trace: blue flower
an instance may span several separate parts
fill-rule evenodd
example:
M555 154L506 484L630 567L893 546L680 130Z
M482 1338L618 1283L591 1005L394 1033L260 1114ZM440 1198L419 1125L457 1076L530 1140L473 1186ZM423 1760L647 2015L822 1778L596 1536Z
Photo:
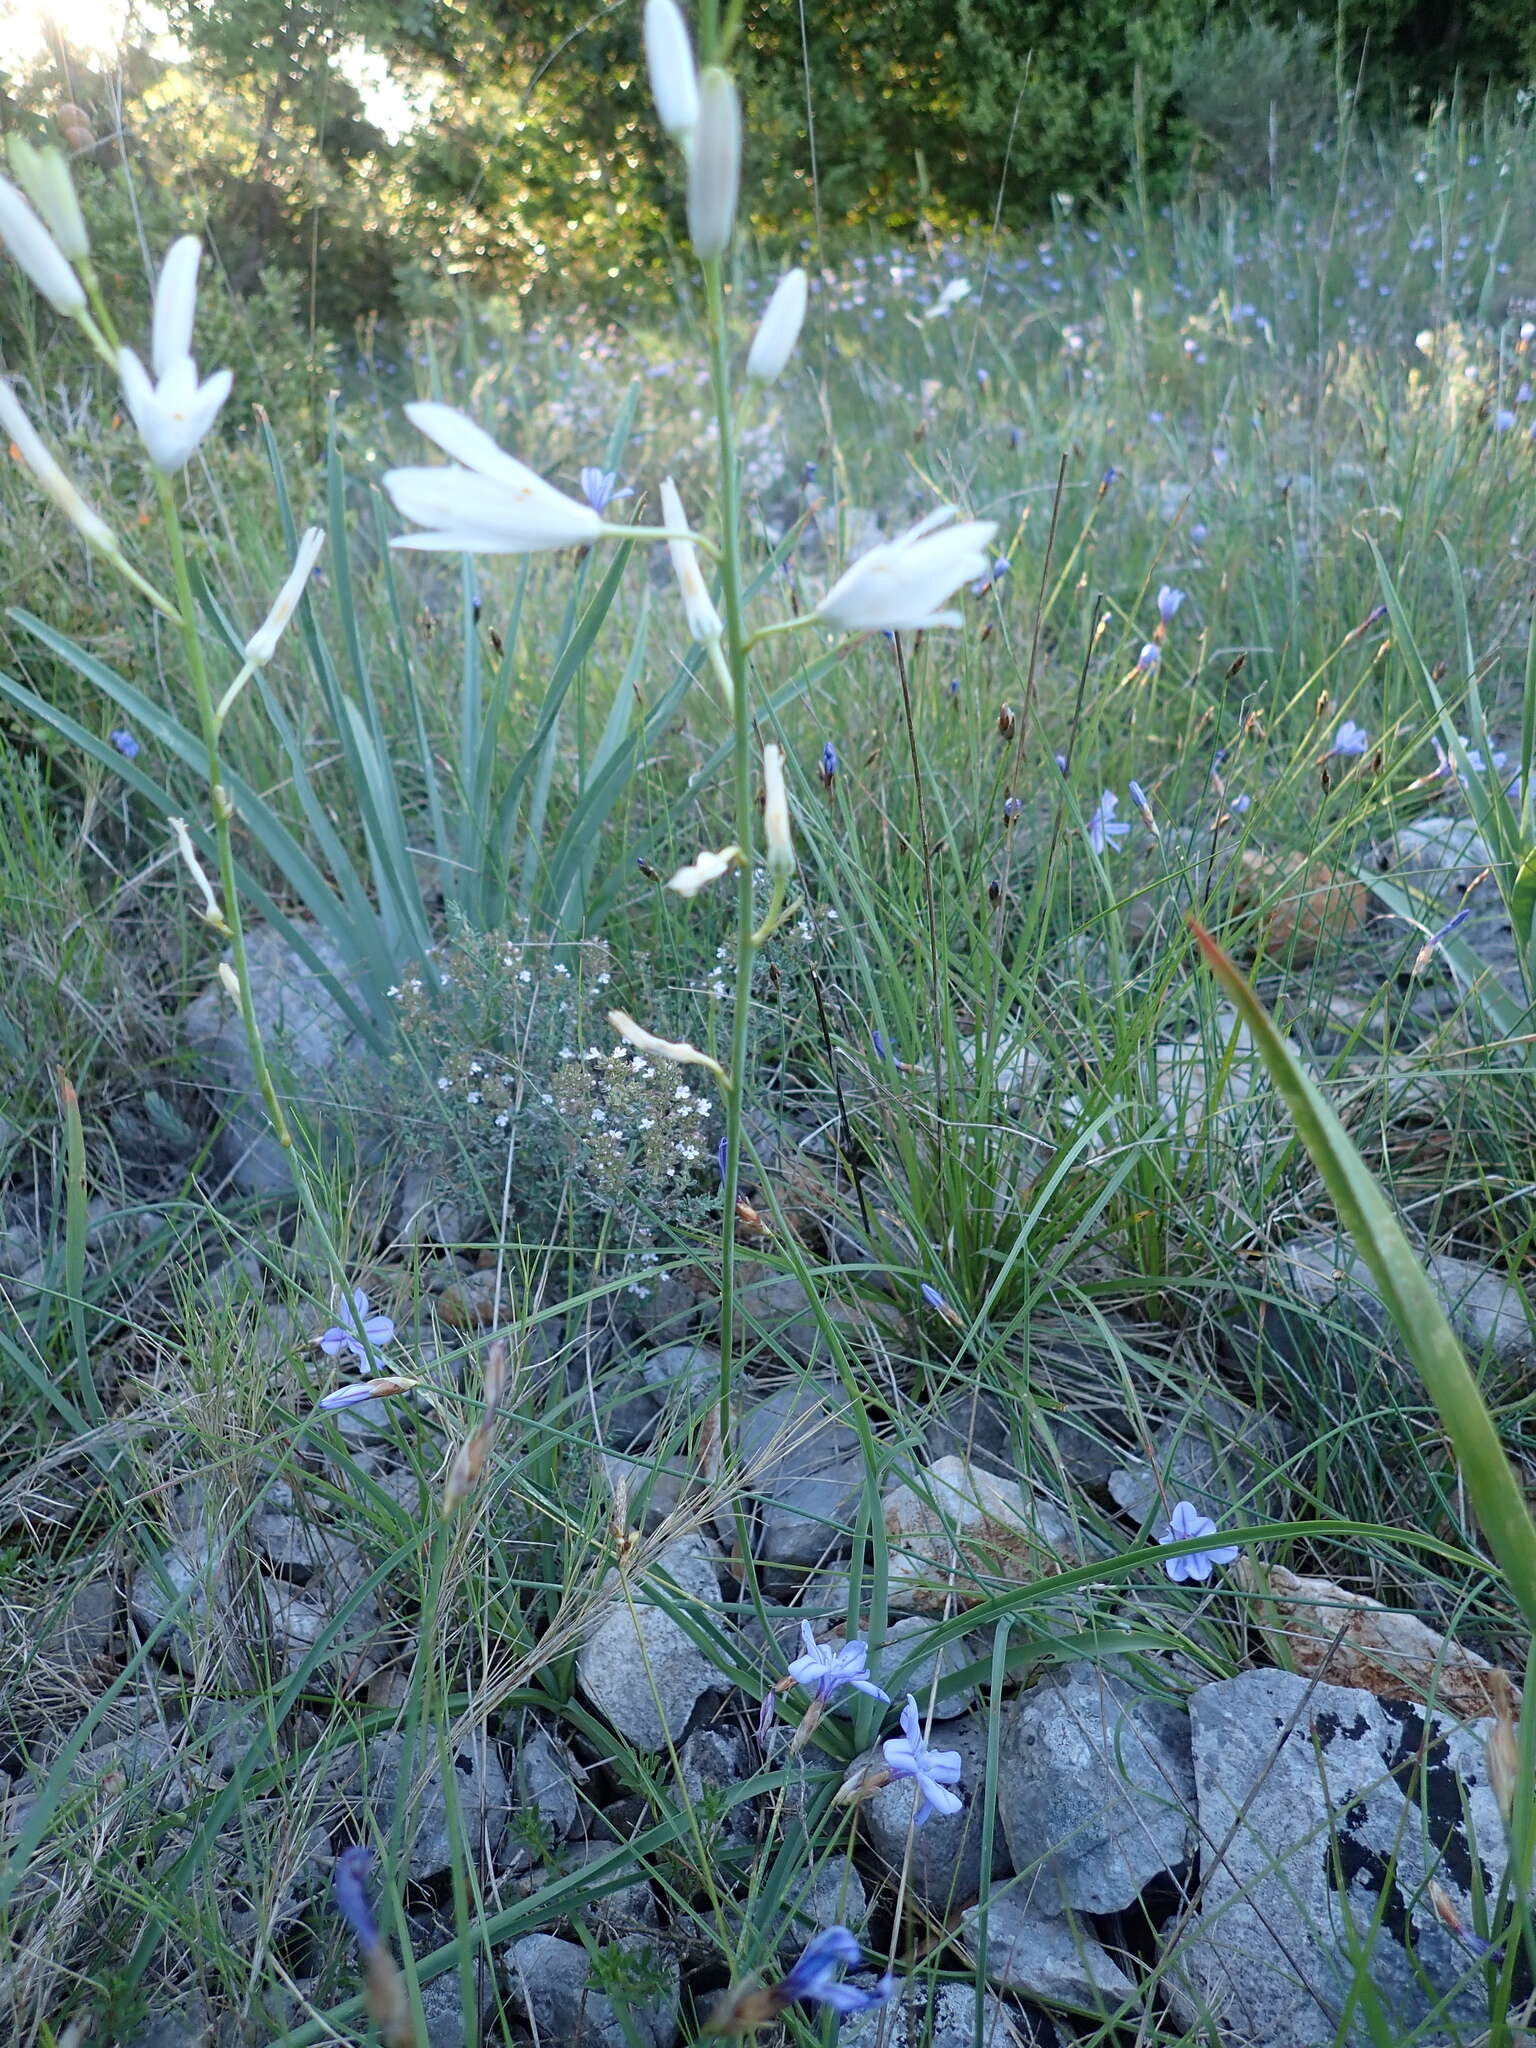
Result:
M822 1706L830 1705L844 1687L888 1704L891 1697L867 1676L868 1648L864 1643L854 1638L838 1646L817 1643L810 1622L801 1623L802 1654L787 1665L789 1676L811 1693L813 1700Z
M847 1928L835 1925L814 1935L792 1967L776 1988L777 1997L785 2002L816 2002L827 2006L842 2016L862 2012L885 2004L895 1992L895 1978L889 1974L881 1977L873 1988L867 1990L836 1980L837 1970L860 1968L864 1959L859 1943Z
M333 1866L333 1887L336 1907L362 1950L366 1953L380 1946L380 1931L372 1911L367 1892L367 1877L374 1859L373 1851L365 1845L355 1844L339 1852Z
M619 489L617 472L603 470L595 465L582 466L579 474L581 489L590 508L599 515L603 514L609 505L632 495L632 488Z
M723 1135L720 1139L717 1150L717 1163L720 1181L723 1187L726 1178L728 1157L728 1137Z
M1165 1569L1170 1579L1178 1583L1209 1580L1214 1566L1230 1564L1241 1554L1238 1545L1216 1544L1205 1549L1174 1557L1166 1561ZM1217 1522L1200 1513L1189 1501L1180 1501L1174 1506L1167 1526L1156 1534L1155 1540L1161 1544L1211 1537L1217 1533Z
M1005 823L1013 823L1023 814L1023 800L1014 794L1005 798L1002 809L1002 813Z
M1128 784L1129 798L1135 808L1146 818L1150 820L1151 814L1151 807L1145 791L1138 781L1131 779Z
M1115 815L1118 809L1118 798L1113 791L1105 790L1087 823L1087 834L1090 846L1101 855L1115 848L1117 842L1128 836L1131 828L1127 822L1116 822Z
M1156 601L1161 622L1165 626L1171 622L1185 600L1186 592L1173 586L1164 585L1159 588Z
M830 788L839 770L839 758L834 744L829 739L824 745L821 758L821 774L824 784Z
M958 1783L964 1766L960 1752L931 1750L924 1740L916 1700L910 1693L900 1718L903 1736L886 1740L881 1747L884 1760L894 1779L913 1779L919 1794L913 1825L920 1828L933 1813L949 1816L963 1809L963 1799L949 1788Z
M1414 972L1420 973L1426 970L1446 938L1453 933L1472 916L1472 910L1470 906L1460 910L1438 929L1430 935L1415 957Z
M1135 664L1135 671L1149 675L1159 667L1161 659L1160 649L1153 643L1149 642L1143 645Z
M110 736L113 745L122 756L131 761L137 758L141 750L139 741L131 732L125 729L113 730Z
M1336 755L1358 756L1364 754L1370 744L1367 730L1351 721L1346 720L1339 728L1331 751Z
M337 1324L326 1330L317 1341L326 1356L335 1357L349 1351L365 1373L371 1369L372 1355L394 1339L396 1326L389 1316L369 1314L369 1297L363 1289L356 1289L339 1304Z
M1508 408L1500 408L1494 413L1493 424L1496 432L1501 433L1509 431L1516 423L1516 414Z
M969 585L971 595L975 597L982 596L1008 573L1010 566L1008 558L999 556L994 559L989 569Z

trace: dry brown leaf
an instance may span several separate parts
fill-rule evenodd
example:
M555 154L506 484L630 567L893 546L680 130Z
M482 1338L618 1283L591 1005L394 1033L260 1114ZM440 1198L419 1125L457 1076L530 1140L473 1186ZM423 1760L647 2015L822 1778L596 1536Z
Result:
M908 1611L941 1613L950 1604L965 1606L986 1597L997 1583L1028 1583L1084 1562L1083 1541L1065 1511L1018 1483L1001 1480L956 1455L938 1459L922 1476L922 1490L900 1483L887 1494L882 1507L889 1550L889 1585L893 1602Z
M1258 913L1267 950L1285 955L1295 967L1310 963L1322 946L1342 941L1365 924L1370 898L1364 886L1325 863L1308 863L1302 854L1274 856L1249 847L1241 852L1232 905L1235 914Z
M1263 1566L1243 1558L1228 1572L1228 1583L1258 1597L1250 1618L1275 1655L1305 1676L1389 1698L1410 1698L1468 1720L1486 1717L1517 1697L1506 1672L1410 1615L1345 1590L1327 1579L1302 1577L1278 1566Z

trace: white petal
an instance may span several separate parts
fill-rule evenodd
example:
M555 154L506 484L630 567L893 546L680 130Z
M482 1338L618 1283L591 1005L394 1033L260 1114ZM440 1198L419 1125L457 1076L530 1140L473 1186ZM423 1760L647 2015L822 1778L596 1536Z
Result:
M765 386L774 383L787 365L797 343L807 307L808 282L805 270L796 267L779 280L751 344L746 365L746 377Z
M56 242L23 195L9 180L0 176L0 239L39 292L62 314L71 315L86 307L84 289Z
M395 545L457 547L466 552L528 552L571 545L600 536L604 526L597 515L533 477L540 490L517 489L455 465L391 470L382 483L403 517L436 531L431 539L421 535L403 536ZM457 533L467 537L459 543L452 539Z
M697 75L687 26L675 0L647 0L644 19L644 40L649 81L662 130L676 142L685 143L699 122L699 97Z
M302 535L292 568L261 626L246 644L244 654L247 661L258 667L272 659L281 634L293 615L325 540L325 529L311 527Z
M173 243L165 258L154 294L151 361L157 380L166 376L178 360L190 355L196 299L197 275L202 253L200 241L189 234Z
M404 410L414 425L445 453L481 477L500 486L512 499L531 508L527 528L533 530L532 508L547 509L549 513L569 522L574 537L584 539L595 538L601 533L603 521L589 506L567 497L521 461L503 451L487 433L458 410L429 400L408 404Z
M732 76L716 66L707 67L700 82L700 110L689 170L686 211L690 236L697 255L704 261L722 255L730 242L736 214L742 149L740 101Z

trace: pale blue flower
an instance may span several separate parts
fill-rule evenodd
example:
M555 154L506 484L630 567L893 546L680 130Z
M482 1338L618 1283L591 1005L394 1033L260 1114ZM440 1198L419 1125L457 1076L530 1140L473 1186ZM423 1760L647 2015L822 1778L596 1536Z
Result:
M1369 736L1367 730L1351 721L1346 720L1339 728L1331 751L1336 755L1356 756L1363 755L1369 746Z
M1164 1567L1170 1579L1178 1583L1209 1580L1214 1566L1230 1564L1241 1554L1238 1545L1216 1544L1207 1548L1168 1559ZM1155 1540L1162 1544L1212 1537L1218 1532L1216 1522L1198 1511L1191 1502L1181 1500L1173 1508L1168 1525L1156 1534Z
M1171 622L1185 600L1186 592L1173 586L1164 585L1158 589L1156 601L1161 622L1165 626Z
M884 2005L895 1992L895 1978L888 1973L868 1990L839 1981L835 1973L842 1968L854 1969L863 1965L863 1953L857 1940L846 1927L834 1926L815 1934L791 1969L776 1987L778 1997L787 2002L812 2002L826 2005L841 2016L858 2013Z
M802 1654L788 1665L788 1675L808 1691L820 1706L831 1705L844 1687L888 1704L891 1697L867 1676L868 1649L866 1644L856 1639L838 1645L817 1643L810 1622L801 1623Z
M912 1779L919 1793L913 1824L920 1828L933 1813L948 1816L960 1811L964 1802L960 1795L949 1789L958 1783L964 1766L960 1752L931 1750L924 1740L917 1703L910 1693L900 1718L903 1736L886 1740L882 1746L883 1759L895 1779Z
M393 1320L384 1314L369 1314L369 1296L363 1289L354 1289L349 1298L344 1297L338 1308L338 1322L320 1335L318 1342L325 1356L336 1357L348 1351L365 1373L371 1369L372 1355L393 1340L397 1329Z
M582 466L579 475L581 489L588 504L594 512L600 515L613 503L633 495L632 489L628 487L620 489L616 472L603 470L595 465Z
M1092 849L1101 855L1114 848L1118 842L1128 836L1131 828L1128 822L1115 822L1119 799L1113 791L1103 790L1098 804L1087 822L1087 836Z
M1161 654L1159 649L1152 641L1144 644L1138 656L1135 666L1136 670L1144 674L1150 674L1160 666Z
M333 1890L337 1909L362 1950L367 1953L380 1945L380 1932L368 1898L367 1877L374 1859L373 1850L357 1843L337 1854L333 1867Z
M122 756L131 761L136 759L140 752L140 743L132 733L125 729L113 730L110 736L113 745Z

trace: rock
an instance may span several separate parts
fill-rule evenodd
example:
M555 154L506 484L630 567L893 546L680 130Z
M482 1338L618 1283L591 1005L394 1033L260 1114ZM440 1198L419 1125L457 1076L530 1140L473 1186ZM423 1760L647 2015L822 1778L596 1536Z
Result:
M986 1580L1025 1584L1084 1561L1091 1552L1084 1537L1062 1509L1018 1483L1005 1482L957 1457L940 1458L922 1476L922 1489L899 1483L884 1496L883 1513L889 1547L889 1587L892 1606L922 1613L938 1613L986 1596Z
M878 1678L896 1699L909 1692L916 1697L926 1719L930 1711L935 1723L960 1718L969 1711L976 1698L974 1685L932 1694L935 1673L942 1679L963 1669L973 1660L963 1641L953 1640L925 1651L924 1646L937 1625L919 1615L898 1620L889 1627L878 1661Z
M622 1302L624 1320L641 1338L658 1340L666 1344L680 1341L699 1318L700 1306L698 1296L674 1273L642 1270L625 1292Z
M1318 1314L1324 1314L1400 1355L1401 1345L1375 1283L1350 1239L1326 1229L1289 1241L1272 1256L1266 1269L1271 1280ZM1505 1372L1518 1373L1536 1361L1536 1339L1520 1292L1491 1268L1452 1255L1431 1253L1423 1263L1457 1334L1475 1362L1485 1360ZM1265 1304L1264 1333L1285 1346L1306 1341L1309 1334L1281 1305Z
M651 1534L679 1509L686 1490L695 1483L697 1475L680 1463L662 1464L655 1455L605 1451L600 1455L604 1478L615 1503L623 1496L623 1513L620 1518L629 1526Z
M473 1218L470 1203L445 1192L438 1175L426 1167L415 1163L405 1169L390 1233L406 1245L417 1247L435 1244L457 1249L470 1241Z
M758 1556L765 1564L792 1567L801 1572L829 1559L845 1555L851 1546L851 1526L865 1478L859 1434L843 1418L848 1411L848 1398L838 1383L807 1380L774 1390L745 1409L736 1428L736 1445L742 1480L759 1504ZM734 1519L723 1508L720 1519L733 1531Z
M464 1998L459 1973L455 1968L420 1986L425 2038L422 2048L467 2048L472 2038L478 2042L484 2038L481 2023L486 2019L491 1993L490 1983L482 1983L483 1971L476 1974L475 1997L478 2008L473 2036L465 2011Z
M792 1275L770 1274L748 1267L743 1269L741 1299L743 1314L750 1329L762 1332L776 1358L791 1357L803 1365L828 1367L829 1350L805 1287ZM850 1346L865 1349L872 1329L889 1338L904 1329L903 1316L888 1302L828 1300L824 1301L824 1312ZM840 1406L844 1399L839 1386L837 1397Z
M122 2037L123 2048L211 2048L215 2038L214 2028L203 1999L194 1994L187 2006L176 2012L150 2015L133 2033Z
M616 1597L597 1619L576 1660L577 1681L583 1693L622 1738L645 1750L657 1750L682 1740L700 1698L723 1680L688 1632L645 1592L648 1581L671 1580L670 1600L704 1605L718 1614L720 1599L714 1554L703 1538L692 1534L667 1546L644 1573L629 1575L625 1597ZM617 1592L618 1574L610 1572L604 1586L611 1595Z
M744 1846L757 1838L757 1822L751 1802L731 1799L733 1792L753 1775L755 1763L740 1735L712 1728L695 1729L679 1751L680 1774L676 1797L692 1806L704 1843L724 1848Z
M1493 874L1483 872L1496 865L1487 845L1470 819L1445 815L1420 818L1374 848L1366 859L1369 871L1382 877L1388 888L1402 891L1422 924L1434 928L1465 907L1471 914L1455 935L1512 998L1523 1005L1527 999L1519 949ZM1399 927L1404 945L1416 951L1422 934L1404 921ZM1454 972L1449 955L1443 952L1427 971ZM1395 915L1400 908L1382 895Z
M501 1955L511 2013L528 2027L542 2048L631 2048L634 2034L650 2048L672 2048L677 2038L679 1993L676 1965L666 1960L654 1945L636 1937L622 1938L601 1952L603 1979L611 1988L599 1989L594 1959L583 1946L537 1932L512 1943Z
M331 981L363 1006L362 987L336 943L311 920L299 918L294 925L325 971L320 975L271 926L255 924L245 933L249 986L266 1053L279 1093L304 1105L309 1122L337 1092L354 1099L357 1067L369 1059L367 1043L338 1002ZM188 1007L182 1018L182 1037L200 1060L204 1079L219 1094L225 1117L215 1143L215 1161L241 1193L288 1193L293 1186L290 1165L272 1133L260 1098L239 1009L216 978Z
M854 1864L837 1858L829 1858L814 1865L807 1888L791 1897L791 1915L780 1950L790 1962L817 1931L840 1925L859 1935L868 1921L869 1903L863 1880Z
M701 1343L683 1343L666 1346L642 1360L641 1371L645 1383L661 1400L674 1399L686 1408L719 1393L721 1357L718 1349Z
M265 1488L248 1524L248 1538L264 1561L293 1585L307 1586L316 1579L335 1585L355 1584L367 1573L356 1544L315 1525L287 1481L274 1481Z
M608 1935L642 1934L657 1929L660 1920L655 1897L648 1878L641 1876L618 1881L598 1897L572 1910L571 1919L579 1918L589 1929L600 1929ZM574 1874L585 1864L612 1857L613 1844L595 1842L581 1845L564 1868ZM635 1869L633 1859L627 1859L629 1870Z
M1427 1889L1433 1877L1470 1929L1472 1894L1497 1897L1503 1873L1504 1836L1483 1753L1489 1722L1461 1725L1412 1705L1274 1670L1261 1670L1202 1686L1190 1701L1204 1877L1197 1920L1180 1931L1173 1971L1205 2008L1222 2012L1224 2036L1253 2048L1364 2048L1372 2039L1480 2040L1488 2024L1487 1992L1472 1957L1437 1917ZM1375 2032L1350 1996L1351 1951L1366 1946L1381 2021Z
M1196 1029L1183 1039L1158 1043L1153 1050L1157 1096L1165 1127L1180 1139L1179 1157L1187 1163L1195 1146L1213 1138L1224 1146L1250 1149L1264 1136L1272 1115L1273 1096L1264 1063L1249 1028L1232 1008L1221 1007L1213 1015L1208 1030ZM1287 1038L1288 1048L1300 1058L1299 1048Z
M966 1805L955 1815L931 1815L919 1830L910 1829L917 1793L911 1780L898 1780L882 1788L858 1808L865 1838L873 1851L891 1869L901 1868L911 1830L910 1887L914 1896L940 1915L975 1901L980 1889L986 1775L987 1729L983 1722L972 1719L935 1728L932 1747L960 1752L963 1767L959 1787ZM992 1877L995 1882L1012 1871L1001 1824L994 1827ZM1039 1840L1030 1849L1031 1863L1039 1857Z
M1138 1526L1155 1517L1160 1523L1173 1503L1185 1498L1213 1519L1266 1520L1272 1513L1274 1487L1263 1485L1263 1471L1284 1459L1284 1442L1276 1424L1222 1395L1206 1391L1180 1418L1161 1427L1153 1438L1154 1459L1126 1461L1108 1475L1108 1491L1115 1502Z
M398 1733L380 1737L369 1746L365 1795L369 1809L390 1825L401 1800L408 1800L407 1838L410 1844L407 1871L410 1880L425 1880L453 1868L456 1853L493 1864L509 1821L510 1788L496 1745L482 1733L463 1735L452 1755L455 1811L450 1809L435 1745L428 1734L419 1739L408 1781L402 1778L402 1738Z
M989 1982L996 1988L1108 2016L1123 2005L1133 2010L1139 2002L1137 1989L1089 1930L1076 1919L1038 1912L1024 1899L1026 1885L1022 1882L993 1896L988 1907L984 1951L979 1906L968 1909L961 1920L966 1943Z
M1046 2048L1058 2038L1047 2019L1008 2008L991 1990L982 1990L979 2027L976 1990L961 1983L936 1984L929 1978L911 1977L888 2007L871 2010L843 2021L837 2035L838 2048Z
M574 1776L576 1767L565 1745L537 1724L529 1723L517 1742L511 1776L514 1810L508 1834L517 1841L502 1866L507 1874L523 1873L577 1832L581 1812Z
M1183 1710L1137 1689L1133 1680L1110 1664L1072 1664L1016 1700L1005 1724L998 1784L998 1814L1016 1869L1039 1873L1033 1901L1038 1905L1104 1914L1129 1908L1153 1880L1185 1870L1196 1850L1194 1787L1188 1720Z

